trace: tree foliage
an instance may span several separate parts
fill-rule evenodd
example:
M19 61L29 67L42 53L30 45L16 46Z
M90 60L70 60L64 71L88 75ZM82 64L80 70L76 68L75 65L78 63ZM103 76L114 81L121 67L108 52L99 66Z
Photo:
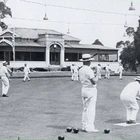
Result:
M122 49L124 50L122 51L120 56L121 62L122 63L124 68L125 68L125 70L137 71L136 58L135 52L135 48L131 45L128 46Z
M12 13L10 8L6 6L4 2L0 2L0 22L0 26L2 29L3 30L7 29L8 27L5 23L1 21L2 18L3 20L6 16L7 15L8 15L12 17Z
M127 35L130 36L134 35L134 31L135 32L133 27L128 27L126 30Z
M123 48L123 51L122 51L120 56L121 62L126 70L137 71L137 68L140 63L140 19L139 22L139 26L136 32L135 32L133 27L128 27L126 30L127 35L130 36L134 36L134 40L133 42L127 41L125 41L125 48ZM119 42L116 46L116 48L118 44L119 46ZM121 44L121 41L120 42Z
M136 58L139 64L140 64L140 19L139 22L139 28L138 26L137 30L134 35L134 40L135 52Z
M124 41L120 41L116 43L116 48L121 48L121 45L124 45Z

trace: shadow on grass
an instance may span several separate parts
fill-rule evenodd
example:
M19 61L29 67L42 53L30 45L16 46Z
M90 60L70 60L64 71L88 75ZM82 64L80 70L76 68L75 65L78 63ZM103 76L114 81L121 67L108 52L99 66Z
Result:
M119 123L123 123L124 121L124 119L110 119L104 122L108 123L112 123L110 124Z
M48 127L58 129L65 129L69 126L65 126L53 125L49 125L45 127Z

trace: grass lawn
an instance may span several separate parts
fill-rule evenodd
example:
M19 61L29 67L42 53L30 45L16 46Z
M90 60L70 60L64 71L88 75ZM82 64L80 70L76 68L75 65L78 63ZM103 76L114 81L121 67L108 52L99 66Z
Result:
M125 122L126 116L125 108L123 106L119 98L121 92L125 85L130 82L135 80L133 76L129 76L123 77L123 80L119 80L119 76L112 76L110 80L103 79L98 82L98 97L96 111L96 117L95 124L96 128L101 132L97 133L86 133L81 131L77 134L69 133L66 132L66 127L69 126L81 128L82 101L81 98L81 86L79 82L71 81L70 77L48 78L32 78L30 82L22 82L22 79L14 79L10 82L11 86L8 94L9 96L8 98L4 98L0 96L0 139L4 138L9 139L17 139L19 136L21 139L34 139L57 140L58 135L64 135L66 140L140 140L140 125L126 127L116 126L112 124L118 123ZM104 134L103 131L108 128L112 131L108 134ZM137 121L140 122L140 112L137 117ZM1 90L1 83L0 85L0 92Z

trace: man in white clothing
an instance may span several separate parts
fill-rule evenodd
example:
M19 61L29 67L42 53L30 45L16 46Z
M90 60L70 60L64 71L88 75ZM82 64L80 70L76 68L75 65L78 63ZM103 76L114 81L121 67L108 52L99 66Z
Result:
M127 85L126 86L121 93L120 98L122 102L126 109L126 122L127 124L131 124L136 123L136 119L139 108L139 106L137 102L138 99L139 101L140 97L139 99L140 95L140 78L138 75L137 79L136 77L134 82L131 82Z
M24 77L23 82L27 81L26 80L26 78L29 82L30 81L29 74L30 74L30 70L28 66L26 65L28 64L24 64L24 68L23 73L24 71Z
M74 73L73 80L76 81L78 81L78 67L75 63L73 67Z
M119 79L121 80L122 79L123 67L120 63L118 71L119 73Z
M71 68L71 79L73 82L74 78L74 64L72 64L70 68Z
M96 104L97 96L97 92L96 83L97 79L95 77L93 70L90 68L91 60L93 60L93 59L90 54L83 54L82 57L81 61L83 61L83 66L80 68L79 73L80 83L81 81L82 87L81 94L83 103L83 107L82 122L82 130L84 130L86 132L98 132L97 128L96 130L94 125L95 117Z
M2 64L4 65L0 68L0 73L2 84L2 97L9 97L7 95L10 85L9 80L9 76L10 76L8 72L7 66L7 62L5 61L4 60Z
M108 64L105 69L105 78L110 79L110 72L111 70L109 64Z
M98 64L97 69L97 75L98 79L101 79L101 66L102 65Z

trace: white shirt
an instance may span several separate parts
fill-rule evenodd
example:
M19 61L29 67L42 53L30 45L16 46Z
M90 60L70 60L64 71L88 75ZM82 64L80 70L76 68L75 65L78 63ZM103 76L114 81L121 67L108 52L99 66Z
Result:
M97 66L97 73L100 73L101 71L101 66Z
M30 71L28 67L26 67L28 66L24 67L24 73L27 73L25 74L30 73Z
M80 81L83 87L97 87L91 83L90 79L94 78L95 76L93 70L89 67L91 66L84 65L81 69L80 67L79 73Z
M110 71L110 67L108 66L106 66L106 71L110 72L108 71Z
M132 97L136 98L138 94L139 96L140 94L140 86L139 82L135 81L133 82L132 82L127 85L126 86L123 90L121 94L123 96L131 97L134 98Z
M76 66L73 66L74 73L77 73L78 71L78 66L74 65Z
M0 76L7 76L5 75L9 73L8 72L7 67L3 66L0 68Z
M74 66L72 64L71 68L71 72L74 73Z
M123 71L123 67L121 66L119 66L118 72L122 72Z

